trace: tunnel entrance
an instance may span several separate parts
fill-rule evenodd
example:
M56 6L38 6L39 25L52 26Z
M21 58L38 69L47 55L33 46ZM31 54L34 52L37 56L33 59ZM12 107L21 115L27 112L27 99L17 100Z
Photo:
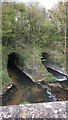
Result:
M13 52L14 53L10 53L8 56L7 68L11 68L15 65L18 65L19 63L19 55L17 53Z

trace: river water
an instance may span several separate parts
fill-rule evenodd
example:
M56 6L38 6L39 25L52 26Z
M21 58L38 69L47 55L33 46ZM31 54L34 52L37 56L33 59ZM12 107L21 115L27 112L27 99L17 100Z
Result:
M62 86L61 88L57 86L58 87L48 86L51 90L51 91L44 89L37 84L35 83L26 75L19 69L15 66L14 65L11 69L9 68L8 67L8 72L9 76L12 80L12 82L16 89L13 89L14 93L15 94L9 95L11 94L9 91L5 98L4 100L3 98L3 105L15 105L25 103L23 104L28 103L36 103L47 102L63 100L68 100L68 84L64 82L60 82L60 83ZM67 86L67 89L66 87Z
M10 69L8 67L8 72L10 77L12 80L14 86L16 86L16 90L14 94L10 97L9 97L7 101L2 100L4 101L3 104L4 105L15 105L23 103L38 103L45 102L56 101L56 100L53 94L50 93L52 92L49 92L45 89L42 88L35 83L27 76L19 69L14 66L14 67ZM6 97L9 96L7 93ZM9 93L10 95L10 92Z
M50 64L47 60L46 62L44 58L44 61L42 61L43 66L44 65L48 72L52 74L56 79L56 83L54 83L48 87L52 88L51 89L53 94L55 94L59 101L60 100L68 100L68 75L66 75L57 71L57 70L52 69L52 67L53 65L54 67L54 64L51 66L51 62ZM49 67L50 65L51 67ZM57 84L58 84L58 85L57 86Z

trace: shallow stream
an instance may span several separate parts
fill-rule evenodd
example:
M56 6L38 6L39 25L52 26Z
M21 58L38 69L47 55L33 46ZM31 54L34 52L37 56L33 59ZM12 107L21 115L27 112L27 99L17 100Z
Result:
M8 101L6 97L6 101L3 100L3 105L14 105L24 103L34 103L45 102L56 101L55 97L53 96L55 95L50 94L52 93L47 91L49 90L44 89L37 84L35 83L26 75L19 69L15 66L13 68L9 69L8 70L9 75L13 82L13 85L17 87L16 88L15 92L12 96L8 98ZM10 93L11 95L10 91L6 96L7 98L9 95Z
M14 87L9 91L8 91L3 99L3 105L15 105L25 103L23 104L28 103L37 103L46 102L50 102L60 100L68 100L68 81L67 84L65 80L65 82L60 82L61 87L57 86L56 87L57 83L53 83L49 85L48 84L48 89L43 89L43 87L40 87L39 84L33 82L25 73L15 66L14 66L10 68L8 68L8 72L9 76L12 80L12 82L15 87ZM47 86L44 84L42 84L42 86ZM51 91L48 90L50 89Z

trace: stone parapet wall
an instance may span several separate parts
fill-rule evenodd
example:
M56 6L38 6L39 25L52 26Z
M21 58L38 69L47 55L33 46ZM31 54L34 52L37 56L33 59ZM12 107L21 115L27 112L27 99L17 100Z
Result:
M0 107L0 120L15 120L26 119L33 120L34 118L40 120L56 120L54 119L63 120L68 120L68 101L61 101L59 102L51 102L47 103L49 102L43 103L28 104L24 104L16 105L6 106Z

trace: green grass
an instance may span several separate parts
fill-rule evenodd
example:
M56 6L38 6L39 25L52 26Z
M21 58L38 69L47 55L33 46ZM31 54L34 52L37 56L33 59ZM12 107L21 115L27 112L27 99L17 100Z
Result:
M24 101L22 102L20 103L22 104L30 104L30 102Z
M46 82L56 82L56 78L50 73L48 73L47 76Z
M2 71L1 70L0 74L2 74L2 84L8 83L10 80L10 79L6 70Z

